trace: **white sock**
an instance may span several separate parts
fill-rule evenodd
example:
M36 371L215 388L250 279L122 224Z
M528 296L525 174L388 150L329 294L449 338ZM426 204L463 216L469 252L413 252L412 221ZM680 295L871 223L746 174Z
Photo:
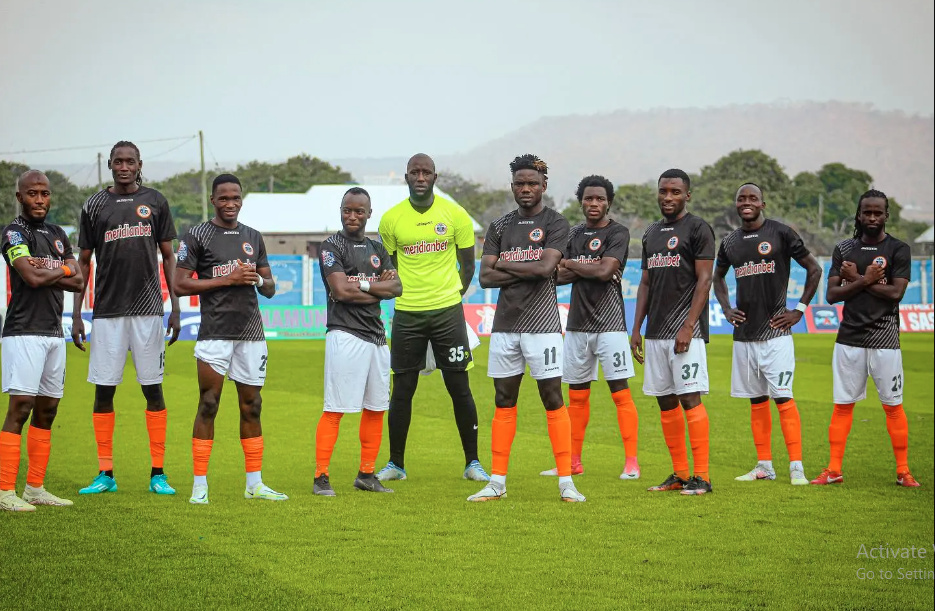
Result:
M569 483L573 483L573 481L572 476L559 476L558 479L558 483L560 487L563 484Z
M499 484L504 487L505 487L506 481L506 475L491 475L491 479L490 480L491 482L495 482Z
M261 472L258 471L254 472L246 472L246 486L249 488L253 488L258 484L262 483Z
M773 470L773 465L771 460L767 460L765 461L758 461L759 466L761 466L764 468L768 470Z
M207 475L199 476L194 476L194 481L193 486L203 486L207 487Z
M790 471L796 470L796 469L800 470L804 470L803 466L802 461L791 461L790 464Z
M35 492L43 489L44 487L45 486L35 487L34 487L28 484L27 483L24 489L24 493L27 491L31 491Z

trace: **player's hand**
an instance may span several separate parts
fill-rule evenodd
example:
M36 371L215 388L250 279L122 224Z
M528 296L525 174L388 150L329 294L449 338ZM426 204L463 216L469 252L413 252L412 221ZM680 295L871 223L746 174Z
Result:
M181 328L180 321L180 311L172 311L169 316L168 321L168 326L166 335L170 337L168 344L170 346L178 340Z
M83 319L79 316L77 317L73 317L71 335L74 345L82 351L86 351L84 344L86 337Z
M746 316L744 312L736 308L724 308L724 314L726 318L730 323L736 327L746 322Z
M867 284L876 284L885 277L885 269L876 264L872 264L865 270L864 277Z
M787 331L801 320L803 313L797 310L786 310L786 311L771 318L769 324L772 329Z
M255 271L255 268L247 264L243 264L238 260L238 265L226 277L229 284L235 286L241 286L252 285L256 283L258 276Z
M693 326L689 326L688 324L683 324L677 333L675 340L674 353L679 354L687 352L691 342L693 334Z
M858 280L860 276L855 263L850 261L846 261L842 263L840 270L840 277L847 282L854 282Z
M635 331L631 337L630 344L631 353L635 361L642 365L644 362L644 355L642 345L642 339L641 334L637 331Z
M397 278L398 275L396 270L391 270L387 269L382 272L379 278L379 281L391 281Z
M39 260L36 257L30 256L28 257L27 258L27 262L33 267L38 269L43 267Z

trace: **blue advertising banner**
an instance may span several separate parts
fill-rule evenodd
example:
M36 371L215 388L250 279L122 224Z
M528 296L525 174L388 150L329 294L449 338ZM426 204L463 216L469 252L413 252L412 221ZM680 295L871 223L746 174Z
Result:
M268 259L272 275L276 281L276 294L269 300L262 302L266 304L279 306L302 305L302 299L304 287L303 266L303 255L269 255Z

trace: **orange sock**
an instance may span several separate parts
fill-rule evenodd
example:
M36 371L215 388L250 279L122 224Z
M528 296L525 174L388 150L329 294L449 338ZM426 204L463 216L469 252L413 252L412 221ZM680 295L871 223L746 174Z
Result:
M213 440L192 438L193 475L198 476L206 476L208 472L208 466L213 445Z
M563 405L557 410L546 411L548 431L559 477L571 476L572 427L567 408Z
M21 456L21 435L15 433L0 431L0 491L15 490Z
M794 400L791 399L783 404L777 404L777 408L779 412L780 422L790 461L802 461L802 455L801 424L798 408Z
M842 470L843 461L848 435L852 426L854 403L849 404L835 404L829 428L830 458L828 469L840 473Z
M688 464L685 430L685 423L683 417L683 410L681 406L671 410L660 411L663 432L666 444L669 450L672 461L674 474L686 481L690 474Z
M99 465L99 471L108 471L113 470L113 439L115 423L115 412L107 413L93 413L93 424L97 446Z
M35 488L42 487L49 460L51 447L51 430L41 429L33 426L29 426L27 436L27 453L29 458L29 462L27 474L27 484Z
M886 426L891 439L893 450L897 465L897 473L904 473L909 471L908 464L908 421L902 404L893 406L887 405L883 405L886 415Z
M756 449L757 457L757 461L771 461L771 429L772 423L770 407L770 403L768 399L761 403L751 404L751 428Z
M264 444L262 435L251 438L241 439L241 442L245 458L245 471L248 473L258 472L262 470L262 464Z
M329 471L330 460L338 437L339 427L343 413L324 411L319 421L316 432L316 463L315 478L323 474L328 475ZM361 425L363 428L363 421Z
M704 405L700 404L686 412L686 416L694 466L694 474L709 482L709 419Z
M362 411L359 431L359 435L361 446L361 458L359 470L363 473L373 473L375 464L381 443L382 439L383 425L383 411L373 411L365 409Z
M164 409L158 412L146 411L146 422L149 435L152 466L156 468L162 468L164 463L165 447L167 423L167 410Z
M516 406L508 408L496 407L491 427L492 474L506 476L511 448L517 430L516 413Z
M590 415L590 389L577 390L569 389L569 404L567 409L571 424L571 455L580 459L582 452L584 438Z
M618 424L625 451L625 456L628 458L636 457L638 445L638 424L639 418L636 406L632 398L631 392L628 388L617 391L611 395L616 407Z

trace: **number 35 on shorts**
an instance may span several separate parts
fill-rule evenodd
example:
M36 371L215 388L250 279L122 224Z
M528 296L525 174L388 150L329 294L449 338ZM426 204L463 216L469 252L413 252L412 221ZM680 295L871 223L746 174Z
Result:
M458 346L449 348L449 354L448 361L452 363L459 362L463 362L468 356L469 352L465 346Z

